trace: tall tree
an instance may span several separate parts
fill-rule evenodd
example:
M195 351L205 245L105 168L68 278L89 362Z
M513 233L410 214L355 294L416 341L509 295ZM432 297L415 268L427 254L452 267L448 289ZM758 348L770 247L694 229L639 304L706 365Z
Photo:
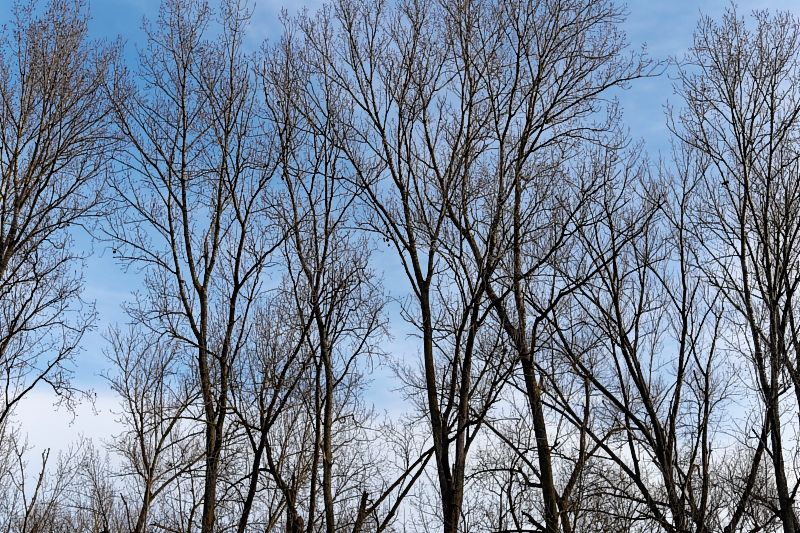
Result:
M118 419L124 429L108 446L120 460L118 476L131 481L131 485L120 491L118 505L125 510L128 528L134 533L144 533L152 523L167 523L163 516L153 517L153 509L165 506L159 504L168 493L177 491L176 484L189 474L203 458L200 435L201 431L194 422L196 418L198 392L191 363L191 354L182 344L158 339L154 333L132 325L127 331L111 329L107 357L113 366L106 376L110 387L120 399Z
M754 471L761 460L768 460L776 498L777 515L785 533L794 533L800 527L793 502L797 487L797 473L786 456L797 452L786 432L787 409L792 409L791 420L797 420L798 376L797 326L795 321L800 253L800 189L797 136L800 131L800 22L789 13L754 12L752 28L731 8L718 23L706 17L701 20L679 78L678 89L686 108L674 118L673 130L687 156L696 159L701 172L697 190L705 205L693 221L697 240L704 248L708 261L704 270L725 303L725 329L739 341L737 348L750 362L752 374L751 386L757 389L763 427L756 445ZM786 397L793 390L794 403Z
M94 308L82 301L82 255L74 248L75 233L95 215L101 199L100 188L113 142L109 129L110 108L104 96L103 86L113 52L88 38L86 5L81 0L14 4L11 26L0 35L0 391L0 428L5 428L14 407L36 387L48 386L65 401L72 401L77 389L71 385L71 361L79 350L79 343L94 319Z
M612 154L622 143L616 132L620 114L614 104L605 105L608 93L654 71L654 65L642 55L627 52L624 34L619 29L624 14L614 2L541 1L537 2L472 2L451 4L457 71L470 96L463 105L471 108L469 127L465 132L455 197L448 205L448 213L478 268L492 309L514 351L535 437L535 473L541 498L539 517L529 514L527 519L546 532L572 531L568 515L574 483L567 481L559 488L557 456L563 455L550 436L545 383L552 389L550 396L558 397L557 368L551 363L549 320L560 306L602 266L588 262L580 235L596 223L595 208L609 190L609 164L593 156L596 146L607 146ZM579 478L584 461L574 461L566 480Z
M203 409L202 419L205 430L202 512L198 528L206 533L217 530L218 481L222 472L234 365L252 329L252 315L262 293L261 281L278 238L270 228L267 191L272 173L270 135L257 116L258 93L251 63L242 48L248 14L240 1L222 1L215 19L205 2L169 0L162 4L156 24L146 26L147 46L140 54L140 68L134 78L122 71L110 89L119 133L125 142L124 155L118 158L120 169L111 184L118 207L107 229L120 259L144 269L146 292L131 309L132 318L159 334L165 335L195 352L195 368ZM219 32L210 40L211 28Z
M310 60L324 85L334 87L340 94L340 125L333 133L333 142L343 150L354 173L351 181L366 211L360 225L394 251L410 289L410 299L400 312L420 334L422 359L421 376L407 375L406 384L420 402L421 411L428 423L436 465L436 484L439 497L439 511L445 532L456 532L465 512L463 505L469 452L506 369L492 360L497 338L481 333L488 316L484 284L474 260L464 253L458 233L450 224L448 215L458 177L468 163L476 129L475 87L467 84L451 33L470 9L452 3L431 1L387 3L340 1L324 11L305 25Z

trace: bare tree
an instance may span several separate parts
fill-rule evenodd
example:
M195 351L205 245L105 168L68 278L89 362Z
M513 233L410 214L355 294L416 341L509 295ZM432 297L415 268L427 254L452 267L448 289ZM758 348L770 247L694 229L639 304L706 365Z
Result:
M262 316L270 324L258 329L251 361L243 375L254 377L255 390L245 380L242 388L258 400L256 424L246 419L248 395L242 395L242 421L253 451L249 490L238 530L244 531L262 470L267 472L265 483L280 495L277 507L270 508L264 522L271 525L282 507L288 531L383 530L390 525L404 495L425 464L425 455L399 469L380 468L370 447L387 446L372 410L364 404L364 372L371 367L384 326L381 291L369 267L370 243L354 228L355 198L344 155L334 140L341 97L330 85L315 86L302 43L287 20L287 33L275 47L266 47L263 72L266 117L278 133L278 173L281 178L280 192L276 194L275 216L288 235L281 248L284 270L283 279Z
M7 533L19 533L66 532L79 530L100 533L121 524L111 502L113 479L107 468L107 462L101 459L97 451L87 439L81 439L55 455L49 448L42 451L37 463L30 460L30 449L26 444L6 439L3 444L11 448L0 449L2 462L2 502L0 506L0 531Z
M112 390L122 399L118 419L125 429L121 434L115 435L109 446L122 462L118 476L133 478L131 488L120 493L119 498L126 513L127 526L133 533L143 533L151 522L151 510L163 492L176 490L173 485L199 464L203 457L199 431L195 422L198 393L189 353L177 343L157 340L153 334L132 326L126 333L114 328L109 335L110 347L107 354L113 366L107 377Z
M489 316L483 279L473 258L462 247L461 238L448 219L458 177L470 160L477 109L472 103L476 87L468 85L452 34L465 17L474 17L448 2L400 2L396 5L340 1L305 25L311 66L320 73L321 83L338 91L341 126L332 132L333 140L344 151L354 171L352 183L366 210L361 225L395 251L410 287L410 299L401 312L419 333L422 353L421 376L406 374L404 380L428 422L436 463L436 484L439 495L439 513L446 533L460 530L469 450L508 368L492 359L498 337L481 333Z
M93 324L94 308L81 300L83 280L80 271L83 257L74 248L74 232L89 221L100 201L99 188L112 142L109 132L109 107L104 97L103 84L113 53L87 37L87 10L82 0L13 5L11 26L0 36L0 312L0 426L5 426L14 407L35 387L48 386L64 401L72 402L77 389L71 385L71 362L87 329Z
M713 471L724 464L725 458L711 451L725 427L721 422L722 414L730 405L732 376L722 348L721 314L717 299L698 268L697 243L689 233L690 216L697 204L692 192L692 165L682 167L679 177L667 187L650 177L646 166L635 157L617 172L618 176L610 181L613 190L625 192L607 195L600 219L586 236L586 250L592 264L602 265L593 277L578 289L573 306L566 312L554 313L551 320L564 358L602 400L594 402L594 423L584 432L597 450L593 480L607 476L608 481L599 485L615 498L630 500L634 514L652 521L641 527L658 527L666 531L707 531L720 529L727 523L729 511L715 490L720 480ZM563 402L564 415L580 423L584 415ZM730 527L737 528L737 518Z
M135 79L121 72L111 89L119 133L126 142L125 156L119 159L121 170L111 185L119 207L107 229L121 260L145 268L147 291L132 309L133 319L195 352L195 370L202 400L205 435L204 484L199 528L205 532L215 531L219 478L222 472L233 367L252 329L252 315L261 293L261 280L275 242L265 211L268 199L265 193L271 177L269 135L256 115L257 92L250 63L242 49L243 30L249 15L239 1L223 2L218 12L219 33L212 42L205 35L214 20L205 2L180 2L176 0L163 3L155 26L147 26L148 44L140 55L140 71Z
M576 454L562 452L553 444L574 442L570 439L551 439L549 433L560 415L557 409L548 414L547 403L573 388L588 411L590 395L582 383L564 375L552 359L550 319L555 311L602 266L588 262L580 235L596 222L595 207L608 189L607 165L593 159L594 146L618 147L622 142L615 132L619 116L614 103L606 105L606 94L636 78L653 73L653 64L638 54L626 54L624 37L618 28L624 15L613 2L530 2L453 4L451 11L456 22L450 33L455 36L458 71L470 96L461 107L470 106L470 129L465 129L456 196L448 205L448 216L457 228L479 270L491 308L514 349L515 363L521 371L521 391L530 411L535 447L519 449L535 455L534 486L542 493L540 510L525 517L532 527L549 532L572 530L568 510L575 506L571 494L586 462L586 440L580 440ZM582 416L573 420L578 428L586 424ZM566 473L558 472L570 462Z
M686 109L676 116L672 127L684 151L697 161L700 172L696 191L705 206L695 217L696 238L707 255L706 273L725 304L725 326L737 350L750 361L753 376L749 384L758 391L761 428L745 490L751 491L763 460L769 460L776 500L773 506L785 532L796 532L799 526L794 503L798 476L787 454L796 456L797 449L785 432L787 420L797 420L798 399L797 372L798 364L795 291L798 285L798 231L800 227L797 136L800 119L799 65L800 23L788 13L754 12L752 28L731 8L718 23L706 17L699 24L692 47L681 70L678 87ZM786 396L789 391L796 392L793 402ZM738 507L735 515L740 516L745 509Z

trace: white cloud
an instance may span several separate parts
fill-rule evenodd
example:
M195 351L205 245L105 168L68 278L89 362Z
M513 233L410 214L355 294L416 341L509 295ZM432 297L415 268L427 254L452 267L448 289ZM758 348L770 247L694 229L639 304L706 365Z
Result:
M99 448L114 435L120 433L122 426L116 422L113 412L119 405L117 397L109 391L97 394L93 403L85 401L78 405L73 414L64 407L55 406L58 399L52 391L34 390L20 402L15 411L14 419L22 428L23 436L27 436L34 455L49 447L54 455L68 448L82 437L89 439Z

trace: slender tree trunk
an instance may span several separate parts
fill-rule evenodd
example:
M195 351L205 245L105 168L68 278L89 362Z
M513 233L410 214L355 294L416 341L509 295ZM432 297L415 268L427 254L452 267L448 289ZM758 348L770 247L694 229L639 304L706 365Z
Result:
M331 350L320 316L318 322L321 328L321 351L325 376L325 400L323 426L322 452L323 472L323 495L325 508L326 528L326 533L334 533L335 529L334 506L332 479L333 448L332 443L332 429L334 414L334 385L333 364Z
M542 401L541 390L537 380L535 371L529 351L525 350L521 357L523 371L526 390L533 420L533 426L537 447L537 456L540 473L541 490L545 516L545 533L559 533L559 525L558 494L555 487L552 465L552 459Z
M458 498L458 492L455 488L449 461L449 444L443 421L438 399L438 386L434 358L433 329L429 290L427 284L423 283L420 287L420 299L423 328L423 351L425 371L427 396L439 485L442 506L443 520L443 533L457 533L461 509L461 503Z
M143 497L142 506L139 513L136 524L134 528L134 533L144 533L147 525L147 520L152 497L151 494L151 487L149 481L146 485Z
M797 533L797 521L793 507L793 500L791 496L786 475L786 468L783 449L782 428L780 417L779 400L778 396L779 386L780 367L781 363L777 354L770 350L771 382L770 393L767 398L768 404L768 414L771 423L772 459L779 505L779 513L784 533Z
M266 432L262 430L257 449L255 451L251 466L251 474L249 477L247 492L243 503L242 510L239 522L237 526L237 533L244 533L247 526L257 490L261 462L263 454L264 444Z

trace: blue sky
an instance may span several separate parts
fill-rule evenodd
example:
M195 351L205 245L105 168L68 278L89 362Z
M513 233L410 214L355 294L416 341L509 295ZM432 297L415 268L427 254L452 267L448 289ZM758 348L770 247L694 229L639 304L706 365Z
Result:
M730 3L724 0L671 0L635 0L627 3L629 17L624 27L632 47L647 46L648 53L656 60L682 56L691 44L693 32L701 12L718 18ZM106 365L102 353L103 340L100 334L108 328L109 323L126 320L119 307L135 287L135 276L123 273L108 253L97 247L87 267L87 297L96 301L99 315L98 330L86 340L84 353L78 369L77 379L96 388L104 387L95 374ZM626 122L634 139L641 139L652 157L657 158L660 151L669 151L669 139L665 124L665 106L668 102L678 104L673 92L672 70L668 69L662 76L637 81L620 97ZM134 57L134 49L142 40L141 24L143 17L155 17L160 0L90 0L92 34L110 40L122 35L129 57ZM304 8L314 9L323 3L319 0L287 2L281 0L256 0L249 39L254 49L265 39L275 39L280 33L279 15L283 6L291 13ZM736 3L740 12L746 14L755 9L798 10L796 0L749 0ZM413 340L405 338L403 325L396 324L392 350L413 356L417 350ZM391 269L384 274L384 281L396 287L393 278L403 279L398 269Z
M67 442L79 433L108 436L113 428L113 416L108 413L115 402L98 374L106 365L102 352L105 342L102 335L112 323L126 321L120 306L137 287L137 275L124 272L102 245L96 244L86 266L86 299L96 302L98 314L97 329L86 337L76 370L77 383L95 388L98 394L97 410L82 408L72 426L64 413L54 412L50 406L52 399L42 393L33 396L18 414L22 418L33 416L50 421L39 425L39 434L30 435L32 443L52 442L53 435L58 433L60 442ZM730 3L724 0L634 0L627 3L629 17L624 27L632 46L637 48L646 43L649 54L656 59L666 59L672 56L681 57L691 44L693 32L701 12L717 19ZM678 104L673 94L672 70L668 69L662 76L638 81L621 97L625 119L632 137L643 141L651 157L655 159L669 147L665 121L665 104ZM135 58L134 47L142 41L141 23L144 16L155 17L160 0L89 0L92 18L90 28L95 37L113 40L119 35L125 41L127 58ZM280 30L278 18L283 5L292 13L306 6L312 9L321 5L322 1L286 2L279 0L256 0L249 40L254 49L265 39L274 39ZM741 14L747 14L754 9L789 10L800 16L797 0L743 0L736 3ZM418 351L414 341L406 338L403 325L394 323L395 337L388 349L399 355L413 356ZM394 399L390 389L378 386L374 389L382 391L373 398L378 409L388 408ZM382 275L387 286L399 287L402 276L398 270L391 268ZM8 19L12 0L0 0L0 23ZM88 246L89 239L81 239Z
M691 44L694 29L701 12L718 18L730 3L723 0L672 0L636 0L627 3L629 17L624 27L632 47L638 48L646 43L648 52L654 59L680 58ZM115 321L124 322L125 318L119 307L136 287L136 275L123 273L110 254L98 245L87 265L87 298L96 302L99 315L98 330L86 339L85 348L77 376L81 382L98 386L97 373L104 366L102 333ZM643 141L651 157L655 159L669 148L669 139L665 124L665 105L669 102L676 106L679 102L673 95L672 69L668 68L662 76L636 81L620 98L623 105L624 116L632 137ZM160 0L90 0L91 17L90 29L94 36L111 40L121 35L126 47L126 56L135 58L135 48L143 39L141 28L143 17L155 17ZM256 0L249 39L254 49L265 39L274 39L280 32L279 16L283 6L291 13L306 7L313 9L321 5L321 0L286 2L282 0ZM747 14L754 9L793 10L799 14L796 0L744 0L737 3L740 13ZM398 344L408 345L401 336L394 338ZM395 273L387 272L384 281L391 281Z

